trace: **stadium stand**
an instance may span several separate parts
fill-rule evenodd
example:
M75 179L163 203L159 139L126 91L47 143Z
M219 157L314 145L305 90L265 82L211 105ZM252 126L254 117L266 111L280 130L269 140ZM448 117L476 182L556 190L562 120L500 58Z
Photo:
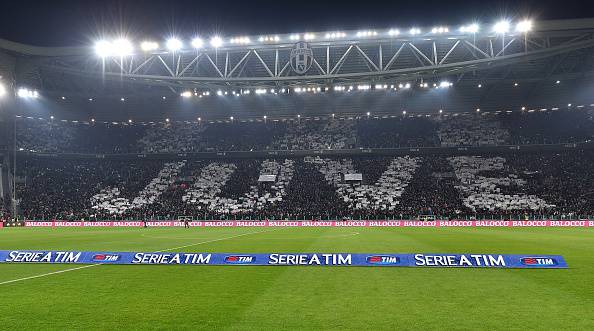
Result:
M302 150L372 148L484 146L493 146L511 144L538 144L573 143L591 140L594 134L594 123L591 112L578 111L557 111L512 113L456 114L446 116L420 117L351 118L337 119L312 117L298 120L240 121L222 121L210 123L186 122L127 124L75 122L51 120L47 121L31 118L18 118L17 147L25 151L52 153L183 153L215 151Z
M503 154L342 157L328 157L314 156L283 158L160 161L156 160L107 160L43 159L32 157L20 161L19 176L24 177L24 183L18 186L18 195L22 200L20 206L27 219L173 219L180 216L189 216L201 219L217 219L408 218L430 215L453 218L480 215L501 218L524 214L563 217L594 214L594 171L590 165L594 162L594 150L576 150L569 152L507 153ZM346 180L345 175L360 176Z

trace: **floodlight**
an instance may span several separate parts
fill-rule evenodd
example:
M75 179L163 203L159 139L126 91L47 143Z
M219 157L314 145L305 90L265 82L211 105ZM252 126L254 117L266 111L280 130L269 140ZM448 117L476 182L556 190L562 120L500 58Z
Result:
M516 31L519 32L525 33L531 30L532 28L532 21L530 20L523 20L516 25Z
M421 30L417 28L411 28L410 31L409 31L411 35L416 35L421 33Z
M141 49L146 52L151 51L157 50L159 48L159 44L155 42L147 41L145 41L141 43Z
M510 25L509 21L507 21L503 20L496 23L493 28L493 31L499 34L503 34L509 31Z
M453 83L446 81L442 81L441 83L440 81L439 87L442 88L447 88L453 85Z
M460 27L459 31L463 33L469 33L474 34L478 32L479 30L479 25L475 23L469 25Z
M183 98L188 98L192 96L192 92L190 91L185 91L181 93L180 96L185 97Z
M222 46L223 44L223 40L218 36L214 36L216 37L211 38L210 43L212 47L218 48Z
M477 33L479 30L479 25L475 23L470 25L469 25L466 30L467 32L472 33Z
M133 50L133 46L132 46L131 42L126 39L121 38L113 42L113 50L114 54L121 57L129 55L131 55Z
M202 39L197 37L198 38L194 38L191 43L192 47L194 47L196 49L202 48L203 46L203 41Z
M30 90L26 88L20 88L17 92L17 96L21 98L38 98L38 92L35 90Z
M388 33L390 37L391 36L396 36L400 34L400 31L397 29L390 29Z
M172 51L176 51L182 48L183 47L183 43L178 39L174 38L170 38L172 39L167 40L166 45L168 49Z
M0 85L0 97L2 97L6 94L6 90L3 84L1 82Z
M95 47L95 51L98 56L102 57L106 57L112 55L114 51L114 45L110 42L103 40L96 42Z

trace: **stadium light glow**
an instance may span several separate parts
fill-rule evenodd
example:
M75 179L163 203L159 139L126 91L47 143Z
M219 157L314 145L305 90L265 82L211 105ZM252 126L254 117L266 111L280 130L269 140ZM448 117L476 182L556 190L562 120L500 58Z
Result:
M326 39L335 39L342 38L346 37L346 34L343 32L333 32L331 33L326 33L325 38Z
M493 28L493 31L499 34L503 34L508 32L510 28L510 22L506 20L503 20L496 23Z
M121 99L120 97L120 101L123 102L125 101L125 98L122 97Z
M406 110L403 110L402 114L405 115L407 114Z
M170 119L168 118L167 117L165 121L168 123L170 122Z
M454 85L453 84L453 83L447 81L443 81L439 83L439 87L442 88L448 88Z
M53 114L51 117L50 115L50 119L53 120L54 118Z
M368 112L365 114L369 117L371 113L369 112Z
M92 117L91 122L95 122L95 119L93 118Z
M178 39L176 38L172 38L168 40L167 39L166 45L167 49L168 49L171 51L177 51L183 47L183 43Z
M377 36L377 31L371 30L364 30L366 31L361 31L357 32L356 36L359 37L370 37Z
M516 31L518 32L525 33L530 31L531 29L532 31L532 21L530 20L524 20L516 24Z
M234 37L236 38L231 38L230 41L231 44L249 44L251 41L249 37Z
M398 36L400 33L401 32L397 29L391 29L388 31L388 35L391 36Z
M203 40L201 38L195 37L191 42L192 47L196 49L202 48L203 46Z
M39 96L37 91L36 90L32 90L25 88L20 88L17 92L17 96L21 98L30 99L35 99Z
M0 97L4 97L2 96L6 95L6 90L3 84L0 81Z
M290 35L289 39L293 41L300 40L300 35L298 34L292 34L294 35Z
M421 30L418 28L411 28L409 32L412 35L417 35L421 33Z
M221 37L217 36L215 36L211 38L210 43L212 47L217 48L221 47L223 45L223 41Z
M556 84L560 84L560 80L558 80L557 79Z
M181 97L188 98L192 96L192 92L190 91L185 91L180 94Z
M116 55L121 57L131 55L133 51L133 47L131 42L129 40L121 38L113 42L113 53Z
M411 85L410 83L406 83L404 86L405 89L410 89Z
M442 114L443 112L443 110L441 108L439 111L439 114Z
M222 96L223 95L223 91L219 90L216 91L218 92L216 92L218 96Z
M104 58L113 55L114 51L114 46L111 42L104 40L102 40L95 43L95 51L97 55Z
M154 51L158 49L159 48L159 44L155 42L149 41L145 41L141 43L141 50L147 52Z
M306 35L305 33L303 37L304 39L305 40L312 40L316 38L315 34L310 33L306 33ZM279 40L274 40L277 41Z
M469 33L474 34L478 32L479 30L479 25L475 23L469 25L460 27L459 31L463 33Z
M440 26L441 27L435 27L431 30L432 34L441 34L449 32L449 28Z

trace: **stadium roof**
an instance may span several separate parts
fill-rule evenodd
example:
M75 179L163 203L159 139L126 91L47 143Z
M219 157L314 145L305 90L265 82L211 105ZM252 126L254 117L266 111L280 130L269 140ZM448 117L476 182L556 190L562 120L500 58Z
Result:
M191 49L191 38L181 39L182 47L174 51L166 48L167 41L156 40L152 50L142 51L140 46L144 39L131 39L125 56L97 56L95 46L46 48L0 40L0 71L7 55L14 59L12 86L39 89L42 95L58 98L62 96L85 101L112 98L117 101L155 97L180 98L181 94L191 97L243 94L247 92L272 94L328 91L338 93L351 89L373 90L377 88L392 91L407 86L417 89L437 87L443 82L453 83L455 90L469 100L464 103L465 108L488 107L489 93L494 101L505 99L511 105L525 105L527 96L532 96L546 86L562 81L565 89L575 89L576 83L589 79L594 71L594 19L536 21L527 33L516 31L517 21L510 22L509 32L495 31L492 24L482 26L475 32L474 27L426 27L377 30L313 32L286 35L222 37L215 46L210 42L213 36L203 36L201 48ZM305 52L312 52L302 73L296 70L292 55L298 41L307 41ZM521 94L499 91L518 85L529 89ZM485 86L478 97L469 97L478 87ZM139 101L138 108L147 107ZM106 37L107 42L115 41Z

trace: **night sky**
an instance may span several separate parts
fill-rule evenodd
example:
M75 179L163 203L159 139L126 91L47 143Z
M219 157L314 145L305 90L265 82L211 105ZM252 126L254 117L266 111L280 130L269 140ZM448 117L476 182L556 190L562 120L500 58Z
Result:
M2 0L0 6L0 38L41 46L65 46L88 45L103 36L114 36L123 32L133 40L150 38L161 40L174 35L184 38L191 38L195 35L208 36L217 33L227 36L318 31L325 31L376 28L396 28L407 29L412 26L429 27L436 25L458 26L475 21L490 23L502 17L513 19L528 17L538 20L594 17L594 0L573 1L567 0L465 1L453 0L431 1L427 0L411 1L371 1L283 0L271 1L251 0L237 1L161 0L155 1L117 0L41 0L37 1L25 0L14 1Z

